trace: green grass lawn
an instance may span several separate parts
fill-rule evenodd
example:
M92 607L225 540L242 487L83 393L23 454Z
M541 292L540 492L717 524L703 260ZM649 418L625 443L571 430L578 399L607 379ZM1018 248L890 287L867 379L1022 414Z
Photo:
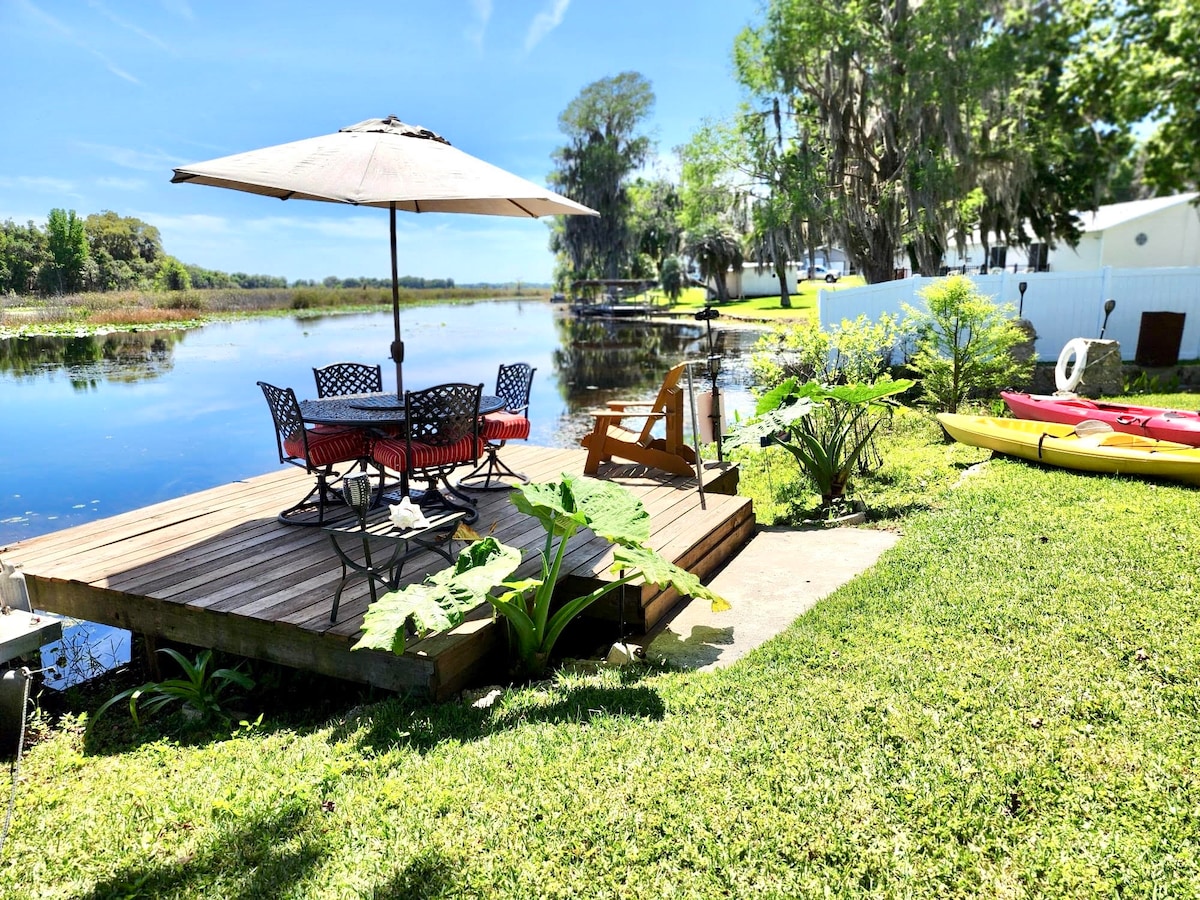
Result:
M212 731L167 718L138 731L114 709L88 737L70 717L43 733L23 762L13 826L0 861L0 897L631 897L1195 897L1200 889L1200 520L1194 488L1042 468L942 440L928 417L909 412L884 437L885 468L857 486L881 526L901 529L902 537L874 568L829 596L780 635L727 670L699 673L646 669L568 677L507 691L490 710L396 698L333 707L328 719L304 724L269 707L257 728ZM748 489L804 493L778 459L745 478Z
M781 308L779 296L774 296L731 300L724 304L714 304L724 317L757 321L800 321L815 317L817 310L818 291L838 291L866 284L860 276L846 276L833 286L822 281L801 281L797 293L790 295L791 308ZM687 288L679 300L671 308L681 313L696 312L706 305L707 293L703 288ZM657 295L662 303L661 292L650 292Z

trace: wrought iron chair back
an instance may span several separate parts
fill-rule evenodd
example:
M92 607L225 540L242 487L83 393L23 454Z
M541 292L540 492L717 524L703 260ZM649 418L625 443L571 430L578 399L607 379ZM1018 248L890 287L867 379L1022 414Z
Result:
M496 388L496 394L505 401L505 408L510 412L526 412L529 405L533 376L536 370L525 362L499 366Z
M289 463L311 471L308 456L307 434L296 395L291 388L282 388L260 381L258 384L262 390L269 406L275 427L277 448L281 463ZM299 455L294 455L285 449L285 442L290 443L298 440L302 443L303 453Z
M350 362L341 362L313 368L318 398L357 394L383 392L381 366Z
M458 486L465 489L487 491L510 489L514 485L505 478L528 483L528 476L514 470L500 459L498 454L508 440L528 438L530 431L528 412L533 376L536 369L523 362L511 364L501 364L498 371L496 393L505 403L504 410L484 416L481 433L485 443L485 458L478 466L458 481Z
M360 431L352 429L337 429L316 433L306 428L297 398L292 388L282 388L260 381L259 385L269 406L272 417L280 462L297 466L316 477L316 485L303 499L277 515L279 520L288 524L323 525L325 507L340 502L340 497L330 487L329 481L340 476L333 465L360 462L367 458L368 450L365 439ZM315 521L308 515L315 512Z
M442 447L458 444L467 436L474 437L473 444L478 444L479 428L479 407L483 386L460 383L449 383L418 391L405 392L405 418L407 439L410 449L409 458L412 459L411 444L418 443ZM454 464L475 460L479 451L475 449L470 459L458 459Z

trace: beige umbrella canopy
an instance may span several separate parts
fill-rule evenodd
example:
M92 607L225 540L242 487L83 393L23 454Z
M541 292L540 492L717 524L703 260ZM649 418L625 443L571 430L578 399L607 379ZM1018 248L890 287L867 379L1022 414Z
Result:
M395 340L390 351L396 365L397 391L403 393L402 371L403 351L400 329L395 210L419 213L433 212L512 216L533 218L550 215L599 215L595 211L457 149L438 134L391 117L371 119L324 136L297 141L176 168L171 182L201 184L233 189L283 199L303 199L389 208Z

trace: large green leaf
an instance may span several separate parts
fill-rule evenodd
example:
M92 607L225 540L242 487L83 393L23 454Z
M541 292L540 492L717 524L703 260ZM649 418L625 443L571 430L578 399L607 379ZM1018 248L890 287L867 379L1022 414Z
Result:
M410 585L401 590L385 594L369 606L364 617L363 636L351 649L373 648L400 653L404 651L407 623L410 617L419 634L426 634L446 630L460 623L465 613L488 600L488 594L520 565L521 551L499 543L494 537L488 537L461 550L454 566L431 574L424 583Z
M583 477L572 478L578 505L585 515L588 527L596 534L612 542L628 546L643 543L649 539L649 516L641 501L625 488L613 482Z
M873 383L826 385L816 381L811 381L795 386L791 392L791 396L819 401L833 400L853 406L874 403L884 398L907 391L915 382L910 379L877 381Z
M783 406L786 400L794 394L798 383L796 377L790 377L760 397L756 405L756 415L762 415Z
M681 595L708 600L713 611L722 611L730 608L729 603L702 583L698 576L668 561L652 550L642 547L619 547L614 550L614 564L611 571L618 572L624 571L626 577L633 571L638 571L646 583L675 588Z
M462 619L462 611L458 610L454 594L443 586L423 583L408 586L402 590L385 594L369 606L364 616L363 637L351 648L355 650L367 648L385 650L400 654L405 651L407 623L411 616L418 633L427 633L451 628Z
M572 476L564 474L560 482L519 485L510 495L510 501L522 512L538 519L549 534L560 537L569 537L587 524L585 516L577 507Z
M521 485L510 499L521 511L534 516L556 536L567 538L580 528L589 527L597 534L612 542L629 545L645 542L649 536L649 517L640 501L620 485L599 479L563 474L559 483Z

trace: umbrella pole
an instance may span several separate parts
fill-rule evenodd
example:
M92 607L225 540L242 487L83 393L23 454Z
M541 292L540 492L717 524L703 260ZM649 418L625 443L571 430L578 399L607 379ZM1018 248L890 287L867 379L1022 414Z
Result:
M394 340L391 346L391 355L396 367L397 396L402 398L404 393L402 378L402 366L404 355L404 350L400 328L400 310L398 280L397 244L396 221L396 211L395 202L389 204L390 222L391 263Z

